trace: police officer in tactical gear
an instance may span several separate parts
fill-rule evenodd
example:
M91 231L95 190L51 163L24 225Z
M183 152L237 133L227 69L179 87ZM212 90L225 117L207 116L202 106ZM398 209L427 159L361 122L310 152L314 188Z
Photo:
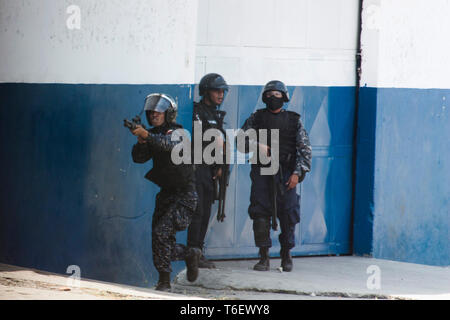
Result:
M272 129L279 129L279 170L273 175L262 175L260 169L265 164L257 163L252 165L250 176L252 181L250 203L248 211L250 217L253 221L253 227L255 244L259 249L260 261L254 266L254 270L263 271L268 271L270 266L269 257L269 249L272 245L270 234L271 225L275 230L278 218L281 230L279 237L281 262L282 271L291 271L293 266L290 250L295 246L295 226L300 220L300 197L296 192L296 185L302 182L306 173L310 171L311 165L311 148L308 136L300 119L300 115L294 112L283 109L284 103L289 101L289 93L283 82L275 80L267 83L264 88L262 95L262 101L266 104L266 108L257 110L244 123L242 130L255 129L257 133L259 129L267 129L270 136ZM269 146L258 141L254 141L260 148L270 156L270 138L268 138ZM248 152L248 140L246 150L239 151Z
M178 260L185 260L187 268L187 277L189 281L195 281L198 275L198 261L201 253L199 249L191 248L187 249L184 245L176 243L176 232L185 230L190 223L198 201L198 196L195 189L193 166L188 164L175 165L171 159L171 151L179 141L170 141L173 131L183 127L175 122L177 114L177 104L168 94L154 93L147 96L144 108L148 122L152 127L148 132L141 125L131 132L137 137L138 141L132 148L132 158L135 163L144 163L153 158L153 168L144 176L161 188L156 197L156 202L152 222L152 246L153 262L159 274L159 280L155 290L167 291L171 289L170 283L171 261Z
M215 199L214 194L214 186L215 180L220 178L222 174L222 169L220 165L214 164L207 164L203 162L200 164L195 164L195 169L196 189L199 196L199 202L193 217L192 222L188 229L188 236L187 241L188 247L198 248L203 251L204 241L211 213L211 206ZM199 84L199 94L202 99L198 102L194 102L193 116L194 130L193 135L195 138L195 123L201 124L202 136L205 131L212 128L217 129L223 132L223 120L225 112L219 109L229 88L224 78L220 75L216 73L209 73L202 78ZM199 268L215 268L215 264L206 259L202 253L199 263ZM193 155L197 149L203 152L208 143L194 140ZM201 149L195 147L195 143L202 143Z

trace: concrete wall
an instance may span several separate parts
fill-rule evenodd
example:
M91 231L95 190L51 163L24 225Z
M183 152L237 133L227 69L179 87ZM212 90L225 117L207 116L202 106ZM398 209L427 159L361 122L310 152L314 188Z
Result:
M80 11L79 30L71 1L0 1L0 133L3 155L0 162L3 169L0 201L0 261L62 273L72 264L80 266L83 277L144 286L152 286L158 278L151 259L150 226L157 188L142 178L152 164L138 165L130 162L130 149L135 140L122 126L122 119L138 114L147 93L163 91L177 97L180 107L179 120L188 130L191 125L192 101L198 98L195 84L207 72L221 72L232 86L223 107L227 114L227 127L240 127L249 113L264 106L260 99L262 87L267 81L278 78L288 85L292 99L287 108L301 114L313 146L313 170L298 190L302 197L302 219L296 230L297 244L294 250L296 255L352 253L371 254L375 257L438 265L449 265L449 188L445 179L450 171L448 138L449 65L446 59L449 7L448 1L364 1L362 45L363 59L358 124L356 193L353 249L351 245L351 189L355 79L354 71L357 34L358 0L221 1L217 0L76 1ZM206 244L208 254L214 257L256 256L247 212L249 187L248 166L234 166L227 206L231 210L223 224L216 223L213 212ZM184 267L184 262L173 263L175 273ZM179 233L179 241L185 241L186 233ZM277 234L273 235L275 250L277 245Z
M450 34L449 21L450 5L449 1L364 1L362 42L363 58L362 70L358 150L359 149L356 215L355 220L355 252L360 253L371 253L374 257L419 263L441 265L450 265L449 231L450 221L450 188L448 182L450 168L447 160L450 155L450 127L448 105L450 83L448 77L450 66L447 55L450 46L445 40Z
M450 85L448 74L450 70L450 63L447 56L450 45L444 40L450 29L450 22L446 18L450 10L450 3L445 0L439 0L431 2L420 0L409 1L405 0L392 1L384 0L364 0L362 48L364 52L361 86L393 88L416 88L420 89L435 88L449 89Z
M29 0L18 1L0 0L0 55L2 59L2 67L0 71L0 82L55 83L134 84L192 84L194 80L196 22L197 16L197 0L130 0L125 2L118 0L90 0L69 1L41 0L37 1Z
M152 164L138 165L131 162L131 148L136 140L123 126L123 119L133 117L142 109L145 96L152 92L165 92L177 98L180 108L178 120L187 128L191 127L196 35L197 2L156 0L142 1L76 1L80 11L80 29L76 28L70 1L20 1L0 0L0 129L3 154L0 161L3 168L0 206L0 258L1 262L41 269L64 274L69 265L79 265L82 277L150 287L158 280L152 263L150 231L154 200L157 188L143 178ZM174 263L174 272L180 271L185 263Z
M2 67L0 71L1 135L5 157L0 158L2 167L7 169L3 176L0 223L0 257L3 262L63 273L70 264L79 265L83 277L147 286L153 285L157 278L151 256L150 226L157 188L142 178L152 164L138 165L130 161L130 149L135 140L122 126L122 119L139 113L144 98L148 93L162 91L177 97L180 106L179 121L189 129L191 124L192 101L198 98L195 83L207 72L221 72L232 86L223 107L227 112L228 127L240 127L247 116L257 108L263 107L260 97L263 85L269 80L279 78L288 84L292 99L287 108L301 113L313 145L313 171L298 192L304 195L301 225L297 226L296 255L351 253L350 232L352 131L354 114L354 57L357 35L357 1L161 1L77 1L75 8L70 1L14 1L0 0L0 52ZM257 256L247 213L249 197L249 166L234 166L230 187L225 224L216 224L213 213L206 245L208 254L215 257ZM184 262L173 263L175 273L184 267ZM177 237L184 243L186 234L181 232ZM274 247L279 242L274 234Z

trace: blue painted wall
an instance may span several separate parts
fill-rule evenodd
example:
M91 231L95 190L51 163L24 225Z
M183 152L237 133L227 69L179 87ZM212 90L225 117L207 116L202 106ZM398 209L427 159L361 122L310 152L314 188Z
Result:
M370 254L377 258L433 265L450 265L449 231L450 225L450 163L450 127L448 105L450 90L436 89L427 89L361 88L358 128L358 145L356 194L354 228L354 249L356 254Z
M296 229L296 245L292 250L293 254L299 256L319 254L351 254L350 232L351 224L351 199L352 145L354 114L354 99L355 91L353 87L301 87L288 87L291 99L285 108L301 114L303 123L309 135L313 150L312 170L297 190L301 197L301 220ZM224 223L217 223L215 216L216 205L210 220L210 228L206 237L207 255L218 258L257 257L258 250L254 245L252 222L248 216L248 210L250 195L250 163L233 167L226 205L229 213ZM240 128L253 111L265 107L261 100L263 86L238 86L229 92L223 107L227 114L227 126L231 128ZM273 246L270 251L272 256L278 256L280 247L278 239L279 231L271 232Z
M190 94L193 86L177 85L66 85L54 84L0 84L0 122L2 153L1 163L2 173L0 219L0 262L35 268L64 274L68 266L73 264L81 267L81 277L145 286L153 285L158 278L152 264L150 235L151 219L157 188L143 177L152 164L137 165L131 162L131 149L136 140L123 125L123 119L133 117L142 109L144 98L148 93L163 91L179 98L180 121L187 129L191 127L192 104ZM177 261L173 271L179 271L185 266Z
M0 262L65 274L68 265L80 265L82 277L148 287L155 284L158 275L152 264L150 231L155 196L159 189L142 178L152 163L141 165L131 162L130 150L136 139L122 126L122 118L131 117L140 111L144 98L148 93L163 91L179 98L180 110L179 121L190 130L194 85L72 85L50 84L0 84L0 131L2 150L1 164L3 169L0 201ZM358 149L353 251L357 254L370 254L379 258L437 265L449 265L449 161L450 155L448 110L446 102L450 100L450 90L389 89L361 88L358 124ZM350 233L352 132L354 113L354 87L289 87L292 99L287 108L300 113L313 145L313 169L301 186L302 204L301 222L297 227L297 244L293 251L295 255L351 253ZM216 223L214 211L207 237L207 254L213 257L253 257L257 254L247 213L250 186L249 165L234 165L230 183L227 218L224 224ZM239 128L251 112L263 106L260 100L262 86L233 86L226 100L227 128ZM274 232L272 254L277 255L278 238ZM174 274L184 268L184 262L175 262ZM178 240L184 243L187 232L178 233Z
M375 144L376 124L377 88L372 88L362 87L359 93L359 102L357 130L357 144L355 194L353 225L353 249L355 254L362 255L372 255L373 228L374 210L374 201L373 197L374 187Z
M0 84L0 125L2 144L2 181L0 227L0 261L64 274L68 266L74 264L80 267L82 277L148 287L154 285L157 280L157 273L152 264L150 234L154 200L158 188L143 178L152 163L142 165L131 162L130 150L136 139L122 125L122 119L132 117L141 110L145 96L151 92L166 92L179 99L180 110L179 121L190 130L194 86L187 85L73 85L51 84ZM313 145L313 170L302 186L302 222L297 227L296 255L350 253L351 157L354 88L290 87L291 101L288 108L301 113ZM214 257L233 257L256 256L250 221L247 214L250 186L249 165L235 165L229 191L226 223L217 225L214 212L207 240L207 253ZM233 86L226 100L227 128L237 128L257 108L263 107L260 97L262 86ZM184 262L175 262L173 275L184 267ZM178 240L185 243L186 232L178 233ZM274 234L274 252L277 256L278 238Z
M375 172L374 196L376 217L374 221L373 236L373 257L424 264L443 265L450 265L449 229L450 225L450 123L449 112L450 90L390 89L378 89L376 127Z

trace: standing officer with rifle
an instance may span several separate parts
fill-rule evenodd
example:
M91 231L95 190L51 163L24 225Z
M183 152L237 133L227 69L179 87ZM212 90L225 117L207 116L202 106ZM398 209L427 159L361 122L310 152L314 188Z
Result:
M221 75L215 73L211 73L204 76L199 83L199 94L201 98L200 102L194 102L193 117L193 154L195 159L197 153L202 153L196 157L202 159L200 164L194 160L195 166L196 189L199 196L199 202L193 217L192 222L188 229L188 234L187 243L189 247L198 248L203 251L204 242L211 213L211 207L214 200L219 200L219 211L217 217L219 221L223 221L224 217L225 192L228 182L229 170L225 160L220 164L215 163L209 164L205 163L202 156L205 148L209 143L203 142L202 139L195 139L201 134L201 138L207 129L216 129L222 132L224 138L226 137L223 127L224 116L226 112L219 109L229 88L225 80ZM215 268L214 264L205 258L202 253L199 263L199 268ZM225 148L224 140L222 137L216 137L216 142L220 144L220 148Z
M152 246L153 262L159 274L159 279L156 290L167 291L171 289L170 283L171 261L185 259L187 270L187 279L192 282L196 280L198 273L198 261L202 252L197 248L186 248L183 244L176 244L176 232L184 230L188 227L197 205L198 197L195 188L193 165L187 164L175 165L171 158L171 151L180 141L171 141L173 131L183 127L175 122L177 114L177 104L169 95L158 93L147 95L144 107L147 119L152 128L148 130L141 124L138 116L131 121L125 120L124 125L129 128L138 141L133 147L132 152L133 161L137 163L144 163L153 158L153 168L144 177L158 185L161 189L156 198L155 210L152 221Z
M266 108L257 110L247 119L242 128L243 131L264 129L268 130L269 136L272 129L279 129L279 169L274 175L261 175L261 169L264 165L260 163L252 164L250 176L252 181L249 211L250 217L253 221L253 227L255 244L259 249L260 261L254 266L254 270L261 271L268 271L270 266L269 259L269 249L272 245L270 234L270 228L277 230L277 218L280 223L281 231L279 238L281 249L280 254L282 271L291 271L293 266L290 251L295 245L295 226L300 220L300 197L296 192L296 185L302 182L311 166L311 148L308 136L300 119L300 114L282 109L284 102L289 102L289 93L283 82L274 80L267 83L263 90L262 101L266 104ZM258 141L253 141L270 157L270 137L268 146ZM245 150L239 150L243 152L248 152L248 140Z

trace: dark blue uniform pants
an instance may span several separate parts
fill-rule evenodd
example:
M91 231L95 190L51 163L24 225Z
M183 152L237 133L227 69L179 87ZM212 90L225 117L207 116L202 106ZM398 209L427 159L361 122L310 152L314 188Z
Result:
M206 235L211 214L211 210L214 199L213 181L210 167L205 165L198 166L195 173L196 181L196 189L198 196L198 204L193 216L192 221L188 229L187 244L190 247L195 247L203 249L204 241Z
M173 192L165 190L161 190L156 197L156 204L152 222L152 246L153 262L158 272L171 272L171 261L181 260L185 259L186 249L184 245L176 243L176 232L185 230L191 222L194 211L197 205L198 198L197 194L194 190L183 192Z
M256 247L271 247L272 243L270 235L271 220L273 209L273 176L268 176L260 175L260 168L253 165L250 175L252 182L250 201L250 205L248 210L250 217L253 221L253 226ZM278 193L276 201L277 203L277 215L281 232L279 236L279 241L282 248L290 249L295 246L295 226L300 220L300 197L296 192L296 188L292 189L288 191L285 183L288 181L292 171L284 169L282 178L284 194Z

